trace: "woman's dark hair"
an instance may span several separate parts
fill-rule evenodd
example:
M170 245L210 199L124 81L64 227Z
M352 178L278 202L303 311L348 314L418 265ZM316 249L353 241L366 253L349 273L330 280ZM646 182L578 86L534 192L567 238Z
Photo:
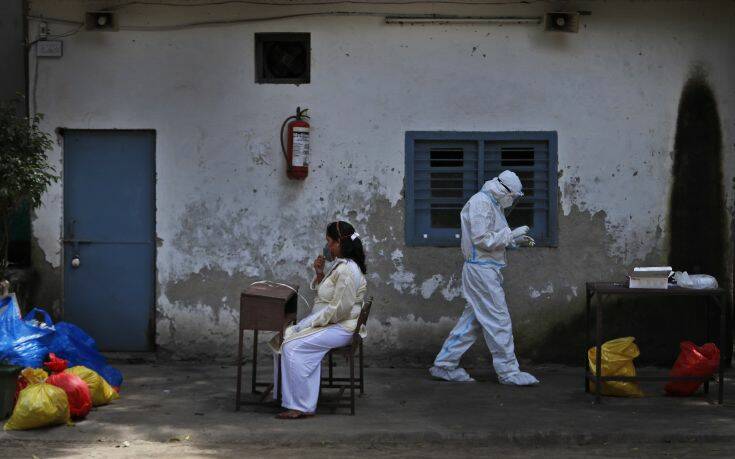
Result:
M348 223L343 221L331 222L327 227L326 233L330 238L336 241L340 244L341 257L353 260L358 266L363 274L367 273L365 261L365 255L361 241L358 237L353 240L352 235L356 233L354 227Z

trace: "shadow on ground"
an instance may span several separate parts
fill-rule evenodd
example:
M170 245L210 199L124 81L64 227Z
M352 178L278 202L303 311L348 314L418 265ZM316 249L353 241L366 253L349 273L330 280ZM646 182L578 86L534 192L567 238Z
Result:
M43 446L45 457L65 456L77 445L82 449L97 444L110 448L151 444L182 448L214 449L279 445L285 452L290 447L357 444L379 448L387 444L444 444L458 442L471 447L570 447L619 443L633 445L681 443L708 441L723 444L735 441L735 405L728 397L735 388L731 379L727 380L726 405L712 405L701 395L685 399L662 397L662 385L643 386L649 397L641 399L606 399L602 405L593 405L591 397L583 392L583 369L563 366L538 366L531 370L541 378L542 386L534 388L515 388L498 385L490 371L469 371L478 378L478 383L454 384L430 379L426 370L367 368L366 373L366 394L358 399L356 417L343 410L335 412L323 408L315 418L297 421L281 421L274 418L277 407L244 407L238 412L234 411L235 385L235 367L189 364L148 364L120 366L126 378L121 399L108 406L95 409L88 418L72 427L57 427L32 431L0 433L4 455L26 445ZM263 367L263 380L270 373Z

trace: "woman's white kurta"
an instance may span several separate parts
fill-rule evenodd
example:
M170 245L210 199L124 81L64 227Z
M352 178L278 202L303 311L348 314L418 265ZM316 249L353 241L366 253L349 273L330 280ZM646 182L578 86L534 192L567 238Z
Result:
M284 342L281 347L281 382L282 404L284 408L310 413L316 411L321 375L321 362L327 352L331 349L347 345L350 341L355 330L366 291L366 280L356 263L351 260L338 259L335 265L318 286L312 281L312 288L317 290L317 297L311 313L300 321L297 325L286 330ZM274 363L274 381L278 381L277 363ZM364 336L363 329L360 334Z

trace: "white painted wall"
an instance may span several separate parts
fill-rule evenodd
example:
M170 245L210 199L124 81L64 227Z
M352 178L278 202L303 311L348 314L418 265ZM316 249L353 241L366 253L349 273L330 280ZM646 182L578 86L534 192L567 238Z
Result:
M410 130L499 131L511 130L557 130L559 137L561 219L577 211L591 215L603 210L609 240L599 241L600 256L617 260L621 269L663 249L678 99L692 65L699 63L706 69L718 100L722 123L729 216L732 208L733 146L735 140L734 3L729 1L695 2L619 1L578 4L591 12L576 35L545 34L539 26L457 25L398 26L384 24L380 17L317 17L170 31L81 32L65 39L64 58L38 61L37 101L46 128L119 129L155 129L157 133L157 236L163 241L158 250L158 343L164 346L230 343L238 299L222 295L221 305L169 300L167 287L205 269L249 278L270 277L307 280L305 267L321 246L323 225L336 216L349 217L362 234L381 197L391 205L397 217L381 240L366 235L375 265L383 267L370 278L395 292L378 317L395 321L430 321L441 336L458 313L458 261L438 262L435 270L422 276L403 269L402 195L404 171L404 133ZM298 86L254 84L253 33L278 31L311 32L312 84ZM278 138L279 123L299 105L311 109L313 168L303 184L286 180ZM161 25L220 17L252 17L285 11L275 7L235 7L198 9L130 6L119 11L121 25ZM50 190L34 221L34 233L48 263L60 267L61 182ZM403 12L435 11L462 14L539 14L549 6L542 4L504 8L445 6L391 8ZM531 309L554 306L547 296L556 290L537 273L537 286L517 281L529 303L516 313L532 321ZM32 14L78 21L84 8L75 2L31 1ZM417 297L426 303L425 310L407 311L400 304L403 297ZM540 263L536 255L517 258L516 273ZM580 283L555 287L559 295L576 296ZM62 170L62 144L51 153L52 161ZM61 33L74 27L52 24L52 32ZM186 330L193 335L188 341L178 335ZM653 236L657 227L664 231L662 239ZM223 305L222 315L211 311Z

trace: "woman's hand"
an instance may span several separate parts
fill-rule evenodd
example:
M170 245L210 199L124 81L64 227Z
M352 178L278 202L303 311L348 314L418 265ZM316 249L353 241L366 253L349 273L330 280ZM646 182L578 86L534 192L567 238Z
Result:
M313 266L315 270L316 274L316 285L320 284L324 278L324 274L325 260L324 256L320 255L315 259Z
M316 272L317 276L322 275L324 274L325 260L324 256L320 255L315 259L315 260L313 265Z

